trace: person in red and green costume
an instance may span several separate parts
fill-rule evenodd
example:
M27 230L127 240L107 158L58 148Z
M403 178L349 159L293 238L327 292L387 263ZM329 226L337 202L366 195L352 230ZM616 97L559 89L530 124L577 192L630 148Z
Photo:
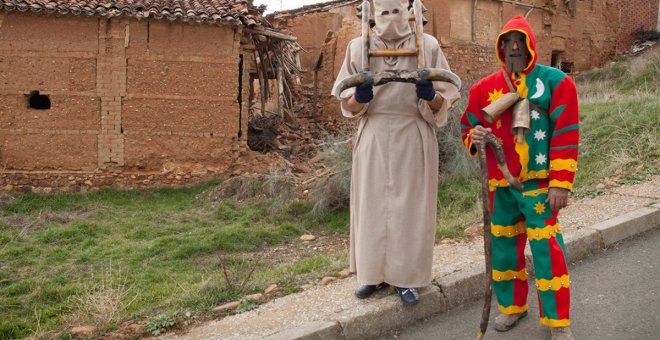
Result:
M569 327L570 285L563 235L557 218L559 210L567 205L568 193L572 189L577 165L579 138L578 100L576 86L572 79L558 69L537 64L536 39L528 22L522 16L516 16L505 25L497 38L496 51L502 69L482 79L470 89L468 106L461 119L463 141L471 155L477 156L476 144L482 141L486 133L492 133L500 142L506 155L509 170L525 186L522 193L510 187L497 166L495 155L491 149L487 149L491 220L493 285L501 314L496 318L494 326L497 331L508 331L527 314L528 283L525 265L524 249L528 239L533 256L541 324L551 327L552 339L574 339ZM521 99L528 99L530 108L526 114L529 121L528 131L520 141L512 129L513 118L512 109L508 108L495 118L486 116L482 110L508 92L516 92Z

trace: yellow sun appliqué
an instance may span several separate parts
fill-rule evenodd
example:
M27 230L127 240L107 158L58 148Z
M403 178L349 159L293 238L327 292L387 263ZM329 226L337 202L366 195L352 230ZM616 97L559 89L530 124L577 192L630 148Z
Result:
M543 214L545 211L545 205L540 202L537 202L534 207L534 209L538 215Z
M503 96L503 89L498 89L500 90L494 89L492 93L490 91L488 94L489 96L488 101L492 103L493 102Z
M499 129L501 129L502 125L502 121L501 120L497 120L496 124L496 128Z

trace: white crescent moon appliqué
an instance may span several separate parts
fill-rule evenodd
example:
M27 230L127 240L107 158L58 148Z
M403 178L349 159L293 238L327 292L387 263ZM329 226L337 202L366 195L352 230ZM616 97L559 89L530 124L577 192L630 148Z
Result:
M537 91L536 92L530 99L534 99L539 98L545 93L545 87L541 79L536 78L536 87Z

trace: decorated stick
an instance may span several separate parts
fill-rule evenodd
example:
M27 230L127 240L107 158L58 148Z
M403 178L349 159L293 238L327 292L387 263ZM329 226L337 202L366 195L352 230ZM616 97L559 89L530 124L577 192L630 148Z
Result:
M486 332L489 320L492 296L492 258L491 221L491 216L489 194L489 187L487 167L486 146L490 145L495 152L498 165L504 176L513 188L519 191L523 189L522 184L513 177L507 167L504 153L502 148L497 139L490 132L484 136L483 141L478 144L478 154L482 180L483 227L484 233L484 250L486 273L486 290L484 296L484 303L480 325L480 329L476 339L482 340Z

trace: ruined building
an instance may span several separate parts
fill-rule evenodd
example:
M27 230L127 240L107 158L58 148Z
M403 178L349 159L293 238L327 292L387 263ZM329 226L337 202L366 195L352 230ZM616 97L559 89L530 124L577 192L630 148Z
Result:
M615 0L614 2L617 6L619 10L619 23L617 51L622 52L628 49L630 45L634 42L636 33L647 31L660 31L660 1L656 0Z
M250 162L250 153L247 149L247 114L254 90L251 80L260 77L272 78L278 60L268 60L269 67L263 73L255 70L255 57L270 47L285 49L281 43L291 38L272 30L262 16L265 6L255 7L250 0L212 0L201 2L166 0L112 0L78 1L0 0L0 185L6 190L30 190L38 192L77 191L106 186L127 187L183 184L230 176L241 163Z
M316 137L303 136L306 144L286 149L276 137L277 129L267 131L247 121L269 112L290 119L294 139L310 130L297 125L293 116L302 110L335 126L347 123L340 117L336 100L329 95L349 40L359 35L360 25L355 12L360 0L332 1L263 17L264 7L255 7L252 0L208 0L202 1L156 0L131 1L127 0L0 0L0 187L9 190L44 192L79 191L102 187L136 187L189 184L268 168L270 157L250 150L256 144L297 154L319 144ZM426 31L439 39L454 72L461 76L465 87L497 67L493 43L500 26L515 14L527 15L539 39L539 61L574 73L600 65L628 47L636 30L657 28L658 0L426 0ZM314 105L293 105L302 93L313 94ZM299 89L300 75L306 88Z
M436 37L441 44L453 71L461 77L466 88L483 76L496 70L498 65L494 51L494 41L503 24L514 15L526 15L536 33L538 41L539 62L557 67L569 73L578 72L599 66L630 46L633 31L639 28L656 29L658 13L658 0L621 1L617 0L446 0L425 0L424 4L428 10L424 16L430 21L425 27L426 32ZM356 16L356 8L363 0L340 0L305 7L295 10L275 13L267 18L273 25L290 31L299 38L299 42L306 52L300 56L306 83L315 83L322 100L324 114L329 120L339 116L337 101L329 95L334 79L340 68L348 41L360 35L360 23Z

